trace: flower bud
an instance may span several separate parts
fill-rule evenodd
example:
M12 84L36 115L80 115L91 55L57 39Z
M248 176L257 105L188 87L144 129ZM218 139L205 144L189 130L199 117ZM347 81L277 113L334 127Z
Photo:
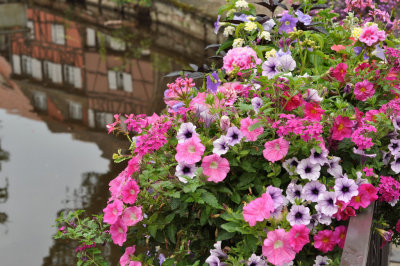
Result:
M220 126L223 131L226 131L230 126L230 121L229 117L224 115L224 116L221 117L220 122Z

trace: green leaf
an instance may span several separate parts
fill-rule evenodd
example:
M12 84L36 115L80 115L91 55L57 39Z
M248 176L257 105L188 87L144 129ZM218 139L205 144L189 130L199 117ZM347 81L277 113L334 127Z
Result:
M240 165L242 169L249 173L256 173L256 169L254 169L252 163L249 161L243 161Z
M219 241L227 240L232 238L234 237L236 233L234 232L228 232L224 230L222 231L220 231L216 240Z
M151 236L155 238L157 233L157 225L151 224L153 225L149 225L148 227L149 233L150 231Z
M172 243L176 243L176 236L177 228L175 224L176 223L170 223L172 224L168 225L167 230L167 234L169 239Z
M214 208L221 209L222 209L222 207L218 202L217 198L211 193L207 191L204 191L201 196L205 203L206 203L212 207Z
M235 192L234 192L231 197L231 199L234 203L239 204L241 201L241 197L239 193Z
M250 111L254 109L252 105L242 103L241 101L238 105L238 107L241 111L245 112Z
M281 183L281 179L277 177L276 177L272 179L272 182L275 187L280 187Z
M253 131L258 128L262 126L264 124L262 122L258 122L252 125L248 128L249 131Z
M222 228L226 231L229 232L238 232L238 230L241 225L237 223L233 222L227 222L229 223L222 224L221 227Z

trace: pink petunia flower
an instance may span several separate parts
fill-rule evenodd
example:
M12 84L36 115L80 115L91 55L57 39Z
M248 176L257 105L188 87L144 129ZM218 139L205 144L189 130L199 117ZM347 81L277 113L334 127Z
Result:
M103 221L106 223L113 225L118 219L121 214L122 214L123 210L123 202L119 200L115 199L113 203L107 205L107 207L103 209L104 215Z
M372 25L364 28L359 38L360 41L368 45L368 46L372 46L373 45L379 41L384 41L386 37L386 35L385 31L380 31L376 25Z
M205 146L202 144L200 139L196 135L185 142L183 143L178 143L177 148L177 154L176 152L175 158L179 163L181 162L185 162L189 164L193 164L200 161L203 154L205 150Z
M372 83L367 80L363 80L362 82L357 82L355 85L354 91L355 99L362 101L366 101L367 99L372 97L374 95L375 91Z
M203 169L203 174L207 176L209 176L208 177L207 181L211 181L217 183L223 181L226 177L230 169L229 161L227 159L223 158L216 154L211 154L213 155L205 156L203 159L201 166Z
M126 241L127 233L127 226L123 223L121 219L118 219L115 223L110 226L110 232L112 239L114 243L120 246L122 246L125 241Z
M271 162L275 162L280 160L284 158L287 155L289 147L289 142L287 141L283 138L279 138L271 141L267 141L264 145L265 149L263 150L263 154L265 159Z
M134 226L143 219L142 211L142 207L141 206L137 207L135 206L130 207L126 208L121 218L123 223L128 226Z
M345 74L346 76L348 66L347 65L346 63L340 63L334 68L336 69L331 69L330 74L336 79L341 82L344 82Z
M122 200L124 203L128 203L132 204L136 202L137 196L139 192L139 186L138 186L136 181L132 179L126 183L122 189L122 193L121 191L122 196Z
M280 265L291 262L295 257L296 253L290 245L289 234L283 229L276 229L276 230L268 232L267 237L264 241L264 244L262 248L262 252L265 257L267 257L267 261L275 265Z
M290 229L288 237L289 237L290 245L296 253L300 252L304 246L305 245L310 242L309 238L309 234L310 230L306 225L302 224L300 225L295 225Z
M255 119L252 119L248 117L246 118L241 120L241 126L240 130L245 137L246 137L247 141L256 141L258 137L258 136L262 134L264 130L262 126L260 126L257 128L251 131L249 129L251 126L257 123L259 123L259 120Z
M120 260L120 264L121 266L125 266L129 265L130 260L130 256L134 254L135 250L135 245L131 246L133 247L128 247L125 249L125 253L121 256Z
M359 194L356 196L352 197L351 202L350 200L349 206L350 206L357 210L361 207L366 208L370 205L371 201L370 197L367 191L365 190L359 189Z
M343 249L344 248L347 231L347 227L343 225L336 227L333 233L334 238L336 239L336 243L337 243L339 247Z
M322 116L325 112L326 111L322 109L318 103L310 103L306 102L305 104L305 108L304 112L306 117L310 118L312 120L317 121L321 121L321 118Z
M329 230L321 230L323 231L319 231L317 235L314 236L314 246L319 250L320 250L325 253L329 251L332 251L335 246L337 242L333 235L333 231Z
M347 117L343 117L340 115L339 114L336 118L332 128L332 139L337 140L343 140L344 138L348 138L351 136L352 132L353 122Z
M271 197L269 193L263 193L261 198L256 198L256 199L250 202L245 206L243 208L243 214L244 220L248 222L250 226L255 226L257 221L264 221L264 220L269 218L270 217L270 213L274 211L274 202Z

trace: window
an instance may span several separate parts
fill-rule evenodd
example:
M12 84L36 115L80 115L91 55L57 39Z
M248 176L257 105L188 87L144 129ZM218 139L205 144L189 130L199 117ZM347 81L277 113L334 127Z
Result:
M41 61L35 58L32 58L31 62L32 74L33 77L39 80L42 80L42 66Z
M133 91L131 75L127 73L118 71L108 71L108 75L109 87L110 90L121 90L129 92Z
M69 115L70 119L77 120L82 120L82 104L77 102L70 101L69 104Z
M61 24L53 24L52 23L51 28L52 41L57 44L64 45L65 45L65 37L64 26Z
M53 63L49 61L44 61L43 64L44 74L44 78L53 82L54 83L62 83L62 69L60 64Z
M33 74L32 73L32 58L28 56L24 55L22 55L22 73L29 75Z
M86 28L86 35L87 39L86 42L88 47L95 47L96 45L96 32L95 30L90 28Z
M20 75L21 73L21 65L20 56L18 55L13 54L12 56L13 70L14 74L16 74Z
M68 65L64 65L64 79L65 83L73 86L76 88L82 88L82 84L81 69L78 67L76 67Z
M34 22L30 20L27 21L27 26L30 30L30 32L28 34L28 38L31 39L35 39L35 33L34 26Z
M117 38L107 35L106 36L106 41L108 45L112 50L119 51L125 51L126 47L126 46L125 42L121 39Z
M112 123L114 118L112 113L100 112L96 112L95 119L96 117L96 127L101 129L105 129L107 124L108 124Z
M38 91L34 91L33 94L33 103L34 107L41 111L47 111L47 97L45 93Z

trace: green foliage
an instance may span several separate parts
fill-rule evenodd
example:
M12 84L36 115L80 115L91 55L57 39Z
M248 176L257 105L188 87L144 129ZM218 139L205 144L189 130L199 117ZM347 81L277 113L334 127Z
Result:
M103 217L102 215L94 215L91 217L84 217L84 210L78 210L74 211L71 211L66 214L62 212L56 220L56 227L59 229L54 237L56 239L68 239L76 241L77 245L76 251L77 265L109 265L102 255L102 246L106 243L110 241L110 236L107 232L109 226L102 223Z

